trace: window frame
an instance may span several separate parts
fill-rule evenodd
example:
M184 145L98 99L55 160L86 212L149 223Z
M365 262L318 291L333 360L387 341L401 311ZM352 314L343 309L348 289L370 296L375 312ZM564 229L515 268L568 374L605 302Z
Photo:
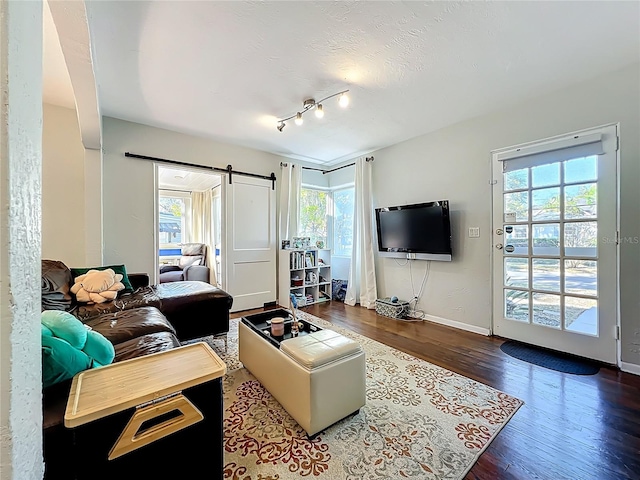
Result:
M355 184L346 184L333 187L331 190L331 204L332 209L331 218L331 252L332 256L340 258L351 258L351 254L346 255L344 254L339 254L335 253L335 238L334 234L335 214L335 210L334 197L335 193L340 191L347 190L352 190L355 196ZM352 217L352 223L353 221L353 216L356 214L354 210Z
M173 249L180 248L183 243L186 243L184 236L191 224L191 192L172 190L164 190L160 189L158 192L158 206L160 203L160 198L178 198L184 201L184 210L181 222L182 241L179 243L162 243L160 240L161 237L159 229L159 208L158 211L158 241L159 249Z
M314 185L306 184L301 184L301 195L303 190L311 190L321 192L325 192L327 195L327 200L325 210L325 219L326 225L327 239L325 243L325 248L329 248L329 242L331 238L331 225L329 221L329 207L332 203L331 191L327 188ZM301 208L300 211L300 217L298 220L298 225L301 225L302 221ZM300 233L299 236L303 236Z
M334 196L336 192L347 190L351 190L355 193L355 183L349 183L340 185L333 187L325 187L303 183L300 189L322 191L327 193L327 202L325 216L327 224L327 240L325 246L326 249L330 249L332 257L347 258L351 258L351 255L339 254L335 254L335 240L334 236L335 210ZM301 217L298 222L301 223Z

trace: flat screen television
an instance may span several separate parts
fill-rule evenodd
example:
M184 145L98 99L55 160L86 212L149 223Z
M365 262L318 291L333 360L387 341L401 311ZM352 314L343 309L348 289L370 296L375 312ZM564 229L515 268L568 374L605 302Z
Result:
M376 208L375 217L379 252L383 256L399 258L412 258L426 260L451 261L452 257L449 200L442 200L416 204Z

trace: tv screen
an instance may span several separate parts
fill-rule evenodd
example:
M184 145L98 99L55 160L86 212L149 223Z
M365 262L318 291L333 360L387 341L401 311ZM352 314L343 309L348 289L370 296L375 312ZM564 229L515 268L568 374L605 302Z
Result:
M376 208L375 212L379 251L389 256L400 258L409 258L441 260L451 260L451 234L449 212L449 204L447 200L391 207Z

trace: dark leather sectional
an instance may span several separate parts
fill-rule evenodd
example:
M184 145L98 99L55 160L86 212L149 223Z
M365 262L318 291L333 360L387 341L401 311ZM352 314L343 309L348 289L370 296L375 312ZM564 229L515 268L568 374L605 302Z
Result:
M234 299L228 293L205 282L195 281L175 282L150 286L147 274L129 274L129 279L134 289L133 293L119 295L116 301L93 305L77 304L70 293L73 280L70 270L63 262L52 260L42 260L42 310L52 309L68 311L112 342L116 351L115 362L121 361L181 346L181 341L212 335L225 334L229 329L229 312ZM73 460L68 458L70 433L63 425L64 412L71 382L68 380L43 390L43 420L46 479L69 478L65 473L65 464Z

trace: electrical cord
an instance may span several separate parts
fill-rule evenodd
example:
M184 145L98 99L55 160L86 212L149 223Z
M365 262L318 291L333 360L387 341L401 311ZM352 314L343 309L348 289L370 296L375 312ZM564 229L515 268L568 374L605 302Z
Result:
M404 263L399 263L398 259L396 258L393 259L396 264L396 265L400 266L404 266L408 264L409 260L408 258L406 259Z
M427 261L427 265L425 269L425 273L421 283L420 288L416 296L413 280L412 267L412 263L408 259L407 261L409 263L410 279L413 297L409 303L410 308L409 315L413 318L417 319L417 321L421 321L425 319L426 315L424 311L417 309L417 305L424 292L428 278L430 273L430 269L431 261L429 260ZM411 303L413 303L413 307L411 307Z

